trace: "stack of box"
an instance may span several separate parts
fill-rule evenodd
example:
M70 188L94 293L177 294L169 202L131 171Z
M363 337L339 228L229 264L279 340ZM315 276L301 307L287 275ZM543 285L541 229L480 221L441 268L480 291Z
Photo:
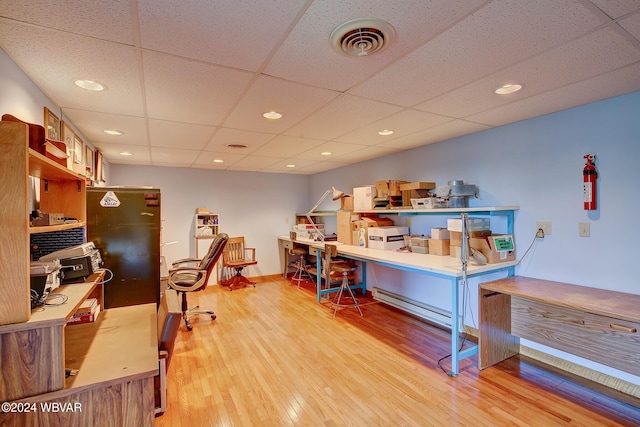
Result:
M429 254L443 256L450 255L450 236L449 231L445 228L432 228L431 233L431 239L429 239Z
M429 253L429 244L428 246L429 238L422 236L412 236L410 241L411 243L411 251L416 253L427 254Z
M355 228L352 234L352 244L357 246L368 247L368 230L373 227L388 226L394 226L394 221L388 218L368 217L362 217L355 221L354 222L354 226Z
M462 244L462 220L458 218L454 219L448 219L447 224L447 228L450 234L450 244L451 248L450 253L452 257L460 258L460 252ZM467 222L469 230L469 239L482 239L492 234L490 227L490 218L475 218L469 217ZM470 244L473 248L473 245L470 240Z
M344 210L346 211L338 211L336 215L337 225L337 240L338 242L350 245L354 245L356 240L354 240L354 233L356 230L356 225L360 218L360 214Z
M69 320L67 323L68 325L77 324L87 323L95 321L100 311L100 305L96 298L89 298L84 301Z

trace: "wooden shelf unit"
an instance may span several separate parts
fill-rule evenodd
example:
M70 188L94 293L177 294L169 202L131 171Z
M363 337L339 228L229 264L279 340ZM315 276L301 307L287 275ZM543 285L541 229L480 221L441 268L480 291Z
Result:
M102 279L105 273L95 273L88 278L86 283L63 285L52 293L66 296L66 301L58 306L47 306L31 311L30 294L30 235L70 229L86 226L86 178L53 161L29 148L27 124L15 122L0 122L0 149L3 154L0 158L0 216L3 228L0 237L0 400L26 403L47 402L62 404L81 405L81 413L72 412L60 413L39 411L28 413L0 412L0 425L16 426L35 425L152 425L154 411L153 378L158 368L156 317L155 304L118 308L100 312L97 322L67 326L67 322L85 298L94 297L104 306ZM29 220L31 210L30 195L35 192L30 186L39 181L39 207L43 213L59 213L77 219L78 223L49 226L30 227ZM77 368L81 371L74 377L65 378L65 368Z

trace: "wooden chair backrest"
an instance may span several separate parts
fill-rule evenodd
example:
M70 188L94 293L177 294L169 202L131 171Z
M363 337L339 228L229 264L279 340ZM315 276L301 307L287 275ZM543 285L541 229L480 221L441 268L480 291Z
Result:
M329 277L331 273L331 260L337 256L337 245L333 244L325 243L325 250L324 271L325 277Z
M224 262L232 261L245 260L245 245L244 236L239 237L230 237L226 246L224 256Z

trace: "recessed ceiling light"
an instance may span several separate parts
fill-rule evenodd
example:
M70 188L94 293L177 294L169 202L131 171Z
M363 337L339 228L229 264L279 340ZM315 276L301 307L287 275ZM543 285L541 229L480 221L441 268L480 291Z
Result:
M216 163L224 163L224 160L222 159L213 159L213 162Z
M105 134L119 136L124 134L124 131L123 131L116 129L106 129L103 131Z
M382 136L388 136L393 134L394 132L393 130L387 129L383 129L385 130L378 131L378 134Z
M106 89L106 86L102 84L92 80L77 80L73 83L79 87L80 87L87 90L94 91L102 91Z
M511 94L516 92L522 89L522 85L516 84L505 84L495 90L495 93L501 95Z
M282 118L283 116L282 114L274 111L270 111L263 114L263 118L264 117L271 120L276 120Z
M126 151L124 152L120 152L119 154L123 156L131 156L134 154L130 152L126 152Z
M332 152L327 151L319 153L323 156L327 156L332 155Z
M294 168L297 166L294 164L287 164L286 167L289 168Z

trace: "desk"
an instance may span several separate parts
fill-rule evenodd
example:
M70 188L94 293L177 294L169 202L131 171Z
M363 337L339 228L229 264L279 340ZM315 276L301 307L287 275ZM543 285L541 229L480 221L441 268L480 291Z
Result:
M479 287L480 318L478 367L483 369L519 353L519 339L524 338L563 351L636 375L640 375L640 314L638 310L640 303L640 295L612 291L538 279L517 276L484 283Z
M152 426L154 418L154 377L158 371L157 325L156 303L116 308L101 311L96 322L66 326L68 320L86 296L95 295L101 300L102 285L97 282L103 275L91 275L90 282L61 286L53 292L65 295L68 299L65 304L33 312L30 321L18 324L0 326L2 366L2 398L13 403L35 405L37 412L0 413L0 425L13 426L37 425L98 426L106 425L137 426ZM78 375L65 378L64 368L78 369ZM64 408L69 411L44 411L46 407Z
M362 290L366 292L366 264L370 263L448 280L451 284L452 298L451 346L452 360L452 374L457 375L459 371L459 361L478 353L478 347L474 346L459 352L459 334L461 329L459 312L461 292L459 288L462 280L461 262L453 257L373 249L350 245L337 244L338 255L351 259L362 262ZM517 261L485 265L481 266L468 264L467 273L467 279L497 272L506 271L509 277L514 275ZM282 236L278 240L299 244L306 244L316 249L323 250L324 245L318 242L306 242L302 240L291 241L290 237ZM317 280L317 298L320 303L322 295L332 291L321 289L319 280Z

